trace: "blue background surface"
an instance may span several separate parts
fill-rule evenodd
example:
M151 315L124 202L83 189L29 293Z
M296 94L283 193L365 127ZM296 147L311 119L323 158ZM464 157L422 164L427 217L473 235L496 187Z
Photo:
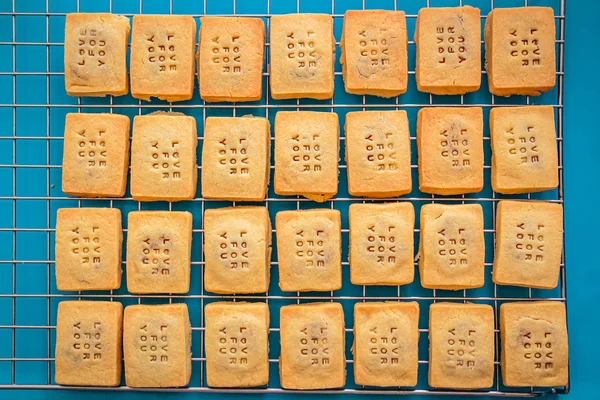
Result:
M0 167L0 263L0 294L12 294L14 279L16 294L33 294L57 293L53 279L53 267L42 261L54 259L52 244L55 208L79 205L77 200L44 200L48 196L63 196L60 187L60 168L27 168L36 165L60 166L62 158L62 141L44 138L62 136L65 113L79 111L77 99L66 96L64 85L62 73L63 46L46 46L46 42L59 43L63 40L64 16L16 16L14 29L16 42L40 43L36 45L17 46L13 60L13 17L0 14L0 105L13 104L13 89L17 103L31 105L23 108L0 107L0 136L12 136L14 127L16 135L35 138L14 141L0 139L0 166L17 164L13 183L13 168ZM598 44L589 37L600 11L600 4L592 0L567 0L564 93L564 170L567 277L571 367L571 399L600 398L597 364L600 354L595 333L600 325L597 307L600 296L596 230L600 222L595 202L600 194L599 162L600 136L597 120L600 90L598 75ZM54 325L57 298L48 302L45 296L18 297L15 303L16 319L12 321L12 297L0 297L0 325ZM16 357L37 358L46 357L48 342L53 343L54 330L16 329ZM92 399L114 398L130 400L153 395L138 393L59 391L30 391L17 393L0 392L0 396L60 399L85 397ZM203 14L203 1L177 0L143 0L143 13L169 13L171 5L174 13ZM48 0L48 11L56 13L74 12L79 2L81 11L109 11L109 0ZM16 383L45 383L48 373L46 361L16 362ZM361 109L361 97L344 94L341 76L336 76L336 102L356 106L338 110L342 125L345 112ZM266 0L237 0L236 13L267 13ZM16 12L46 12L46 0L15 0ZM332 12L332 3L324 0L300 0L301 12ZM81 99L81 112L109 112L108 99ZM139 13L139 0L112 0L112 10L116 13ZM233 0L208 0L207 14L233 13ZM401 97L401 103L427 103L430 97L415 91L414 75L409 78L409 93ZM11 329L0 329L0 360L11 358ZM271 13L296 12L296 0L271 0ZM426 0L397 0L397 7L413 15L426 4ZM194 227L200 227L201 204L188 202L173 204L173 209L186 209L194 212ZM335 14L341 14L347 9L362 8L362 0L335 0ZM193 325L199 326L201 304L198 299L187 300ZM465 103L490 103L490 97L483 88L479 92L465 96ZM402 296L427 296L430 292L421 288L417 283L402 288ZM10 361L0 361L0 383L10 383ZM366 0L367 8L394 8L393 0ZM489 11L490 0L466 0L462 3L480 7L483 15ZM345 267L344 295L360 295L361 288L350 285ZM192 292L200 293L200 268L192 268ZM135 201L114 201L124 213L139 207ZM205 394L164 394L155 397L196 396L214 399L225 395ZM460 0L430 0L430 6L457 6ZM194 261L200 262L200 233L194 233ZM495 0L495 6L523 6L523 0ZM270 117L271 123L276 112L266 113L264 108L249 109L245 113ZM560 0L529 0L529 5L560 5ZM532 102L553 103L557 93L553 91ZM428 344L426 335L422 335L420 345L421 359L425 358ZM109 201L84 200L84 206L109 206ZM231 115L231 110L207 109L206 115ZM12 1L0 0L0 13L11 11ZM154 101L141 112L148 113L167 103ZM296 201L290 201L272 209L272 218L276 209L296 208ZM137 104L128 96L114 99L114 104ZM417 109L408 109L413 137ZM138 107L114 110L130 116L138 114ZM434 97L433 102L451 103L460 97ZM489 295L490 284L480 291L470 291L469 296ZM426 387L426 368L420 367L420 387ZM202 118L202 109L185 109L186 114ZM486 171L486 187L480 196L490 196L489 171ZM346 326L351 326L351 303L346 304ZM341 36L341 19L335 19L335 33L338 40ZM146 204L142 209L165 208L165 203ZM274 101L269 98L270 104L295 105L295 101ZM534 291L533 296L548 297L560 294ZM272 294L277 292L277 273L273 271ZM26 260L14 268L5 260ZM408 67L414 71L414 45ZM389 100L369 99L370 104L378 103L389 104ZM532 197L555 198L556 193L546 193ZM518 97L498 102L523 102L524 98ZM196 92L190 104L202 104ZM494 240L489 234L485 241L489 250ZM272 326L279 326L278 315L272 315ZM301 202L301 208L315 207L315 203ZM211 202L210 207L226 206L226 202ZM137 298L125 298L124 304L137 303ZM421 327L427 327L426 314L422 314ZM12 196L29 198L16 200L14 215ZM13 88L13 63L18 74ZM341 187L339 196L349 197L345 188ZM408 21L410 35L414 27L414 19ZM484 204L488 218L491 213L490 204ZM416 189L409 197L423 197ZM347 228L347 215L343 215L343 228ZM383 295L396 296L395 286L392 291ZM346 178L343 169L340 179L342 185ZM302 100L301 104L324 104ZM62 105L47 109L47 103ZM416 212L424 201L416 201ZM200 349L194 348L194 357L198 357ZM492 252L488 250L487 261L491 261ZM279 337L270 337L271 343L277 342ZM114 293L128 294L124 288ZM451 296L438 290L438 296ZM270 188L269 197L277 197ZM13 225L19 230L13 236ZM504 296L514 292L507 289ZM291 301L283 300L277 306Z

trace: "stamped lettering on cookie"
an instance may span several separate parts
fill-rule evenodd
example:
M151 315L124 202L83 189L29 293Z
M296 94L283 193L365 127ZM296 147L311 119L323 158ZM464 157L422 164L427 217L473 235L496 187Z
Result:
M150 268L152 275L170 275L171 259L170 257L171 239L163 235L158 238L148 236L143 240L142 251L143 255L142 262L143 265Z
M447 329L446 340L444 344L447 356L446 365L450 367L461 368L477 367L476 346L476 329L474 328L463 331L456 328Z
M300 171L309 173L316 172L320 172L322 169L322 152L320 134L302 134L298 133L292 136L292 162L296 165Z
M248 232L244 230L234 232L228 231L224 231L219 234L219 243L221 264L230 269L246 269L250 268L250 261L248 245Z
M82 265L85 264L97 266L101 263L100 229L98 225L92 224L91 229L87 230L79 226L77 226L71 230L71 251L74 257L78 259Z
M102 359L102 352L103 348L102 339L102 334L104 331L103 323L99 321L94 321L87 326L80 321L78 321L72 325L72 339L74 351L80 359L89 362Z
M394 136L393 132L385 132L383 135L379 135L381 140L377 140L374 134L370 133L365 136L365 145L366 157L368 164L378 171L394 171L398 169L396 161L396 150L394 146Z
M248 338L248 329L244 326L240 326L239 329L231 329L223 325L218 331L219 343L219 353L224 354L227 356L229 364L242 365L247 365L249 357Z
M385 66L390 64L389 35L387 27L383 27L375 32L363 29L358 32L359 37L360 55L362 59L367 60L366 64L371 66L369 76L383 70Z
M221 74L234 74L243 72L242 71L241 44L240 35L227 35L225 36L215 36L211 41L212 63L221 65Z
M287 34L286 43L287 41L287 56L288 62L294 66L292 74L299 78L304 78L312 76L316 74L319 55L316 46L317 34L310 29L305 31L292 31Z
M539 42L538 28L532 27L526 30L523 29L509 28L510 42L510 55L512 59L517 60L523 68L527 68L540 65L542 61Z
M444 259L447 263L447 266L451 268L468 267L468 252L467 254L468 245L465 232L465 228L458 227L453 233L451 229L443 229L437 232L437 252L440 258Z
M384 329L380 329L376 326L369 330L369 357L373 359L377 359L380 364L399 365L399 358L400 350L399 343L400 341L398 327L391 326Z
M218 159L219 165L224 166L228 169L230 175L235 175L250 176L250 159L248 155L248 137L243 136L236 140L238 141L231 140L229 141L225 138L219 141Z
M168 324L158 324L155 326L149 326L148 323L140 326L138 333L139 335L139 342L138 340L139 351L145 356L147 361L151 363L169 363L169 355Z
M309 268L314 267L325 267L325 253L324 230L315 230L313 234L308 230L303 230L296 231L295 240L296 257L304 262L305 266Z
M553 346L553 333L546 330L538 332L526 331L522 336L520 342L522 342L522 351L523 357L522 362L529 366L533 367L534 371L551 370L554 368L553 358L554 358L552 346Z
M379 224L373 224L368 227L368 238L367 236L368 244L366 250L371 255L378 265L386 266L387 265L395 265L396 261L396 227L392 224L387 224L383 225Z
M105 140L103 135L107 134L105 130L101 129L89 131L85 129L83 129L76 132L78 136L78 150L77 155L78 157L87 161L87 168L103 168L107 166L107 149Z
M325 365L329 365L330 361L330 349L328 343L328 330L327 326L309 326L300 330L301 336L299 343L299 350L301 357L301 362L306 365L308 365L312 368L318 368Z
M436 36L438 59L438 63L443 64L452 61L454 61L460 64L467 60L467 57L465 43L465 38L462 34L458 33L456 27L452 25L446 25L448 26L441 25L436 27Z
M88 65L97 68L102 68L106 63L106 59L105 61L107 40L102 36L104 36L102 31L95 28L82 27L79 31L77 38L78 42L78 60L77 64L81 66Z
M177 180L181 179L181 167L179 157L179 141L170 141L170 143L164 143L157 141L151 143L152 151L152 162L151 167L153 172L158 172L163 180Z
M160 38L156 35L150 35L147 39L147 58L150 63L156 63L159 67L158 71L161 72L177 71L177 60L175 44L175 34L167 34L165 38Z
M440 133L440 145L442 149L440 153L443 159L448 160L452 168L458 168L470 166L470 153L468 137L468 130L465 128L455 131L457 132L445 130Z
M527 126L526 131L519 134L515 133L512 127L507 131L506 130L508 147L511 158L518 157L520 164L532 163L536 163L540 162L538 147L536 143L536 132L534 126Z
M544 262L544 230L545 226L542 224L537 224L537 228L529 229L526 227L524 222L522 222L516 226L516 236L517 242L515 246L518 253L524 256L523 258L525 261L538 262Z

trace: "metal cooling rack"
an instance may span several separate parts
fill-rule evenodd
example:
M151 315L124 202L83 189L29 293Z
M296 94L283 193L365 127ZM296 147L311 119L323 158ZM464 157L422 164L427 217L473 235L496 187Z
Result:
M107 299L128 304L145 303L186 302L190 308L193 340L193 376L189 387L178 389L148 389L152 391L188 392L290 393L280 388L277 373L279 350L278 310L281 305L312 301L339 301L345 308L348 382L345 389L317 391L321 393L380 394L449 394L528 397L552 393L567 393L570 388L506 388L500 380L498 314L500 304L507 301L549 299L566 302L564 251L558 289L551 291L501 287L491 283L492 256L495 239L495 215L497 202L503 198L543 199L563 204L563 87L565 0L539 0L534 4L554 6L557 26L557 86L553 91L536 98L520 96L506 99L488 95L485 83L477 95L437 96L418 94L414 82L414 41L409 40L409 92L388 102L368 96L352 96L344 93L337 42L336 91L332 101L276 101L269 98L269 45L267 36L263 87L266 94L258 104L207 104L195 96L191 101L173 104L157 101L147 103L129 97L100 99L70 98L64 94L64 72L61 65L63 43L51 38L56 31L64 30L64 17L69 12L88 11L84 0L77 0L75 9L54 11L51 0L45 0L45 9L20 11L24 1L12 0L11 10L0 10L0 19L13 28L0 37L0 50L13 64L0 61L0 81L12 85L12 92L0 97L0 107L0 182L11 181L0 197L0 389L72 389L134 391L124 385L114 388L79 388L58 386L53 382L56 309L58 301L70 299ZM340 291L325 293L284 293L278 290L277 261L273 255L271 290L264 295L218 295L204 292L201 271L204 264L201 246L203 235L202 215L205 208L228 206L232 203L199 198L181 203L138 203L130 197L93 200L67 197L60 189L63 118L55 116L68 112L115 112L134 116L161 109L181 111L197 118L200 134L206 114L239 116L248 113L267 117L272 121L277 109L313 109L338 112L341 116L348 110L386 109L406 109L409 113L411 131L415 133L416 112L421 107L445 105L483 107L486 118L492 106L510 106L517 104L544 104L554 106L557 124L559 164L559 186L557 191L523 196L500 196L490 190L489 132L485 126L485 164L486 188L478 195L441 197L424 194L415 189L400 200L414 202L417 213L421 204L437 202L482 204L485 213L486 267L486 284L484 288L453 292L422 289L418 279L411 285L389 288L360 287L349 283L348 261L343 261L344 286ZM194 215L193 233L192 286L189 295L131 295L123 288L108 292L61 293L55 289L53 252L56 208L75 206L107 206L120 208L125 216L128 211L146 209L190 210ZM436 390L427 385L428 344L427 311L429 303L449 300L492 304L496 315L495 384L490 390L468 392ZM352 339L352 309L354 303L373 300L418 301L421 308L419 354L419 383L415 389L367 389L353 383L351 347ZM266 301L271 310L270 347L270 381L267 387L255 389L211 389L206 386L205 373L203 308L206 303L221 299ZM528 0L420 0L332 0L330 12L335 20L336 37L340 37L344 1L352 4L351 9L379 8L407 10L409 38L414 30L416 11L419 7L471 5L482 7L482 24L488 11L496 6L528 6ZM287 12L322 12L324 2L304 1L263 0L265 12L237 14L238 6L245 2L262 3L252 0L234 0L226 12L213 11L219 0L204 0L196 12L174 11L199 17L203 15L240 15L262 18L267 27L275 5L288 4ZM347 207L352 202L366 202L371 200L350 197L345 187L346 167L342 156L340 163L340 193L324 205L342 211L343 260L347 260ZM141 13L173 13L178 0L161 0L139 0L132 12L122 12L109 0L108 8L95 10L130 15ZM265 203L273 220L278 209L314 208L317 204L299 197L275 196L271 187ZM29 18L45 22L45 40L20 39L18 26ZM32 110L43 111L46 121L34 129L19 116ZM35 84L45 84L45 100L21 101L21 89L40 91ZM38 66L32 70L19 67L19 56L33 48L39 51L30 61ZM417 186L416 137L411 134L413 186ZM341 154L346 142L342 131Z

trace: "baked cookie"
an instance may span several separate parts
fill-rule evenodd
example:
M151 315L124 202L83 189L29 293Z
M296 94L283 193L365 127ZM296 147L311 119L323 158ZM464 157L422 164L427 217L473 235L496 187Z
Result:
M131 93L134 98L149 101L153 97L171 102L187 100L193 97L195 66L195 51L196 23L193 17L184 15L134 15L133 20L130 63Z
M62 171L62 189L64 193L82 197L120 197L124 196L126 189L129 155L129 142L130 122L127 116L106 113L96 114L69 113L66 117L64 135L64 145Z
M414 280L414 228L415 218L413 205L408 202L397 203L375 204L371 203L361 204L353 204L349 205L350 243L349 261L350 265L350 279L353 284L362 285L402 285L410 283Z
M429 337L430 341L429 356L429 385L435 388L466 389L490 388L494 383L494 311L491 306L482 304L435 303L430 306L429 318Z
M481 82L481 28L480 9L468 6L442 8L421 8L418 13L414 38L416 46L416 77L417 87L419 91L442 95L463 94L479 90Z
M551 289L557 286L560 267L563 243L563 205L547 202L515 201L503 200L498 203L496 218L496 249L494 258L493 279L496 284Z
M262 78L264 52L265 30L263 21L259 18L217 17L201 17L200 22L198 60L198 80L201 98L206 101L213 102L225 101L230 102L256 101L262 98Z
M512 194L550 190L558 187L558 155L553 106L527 106L526 107L492 108L490 115L490 127L492 154L491 184L494 191L505 194Z
M270 167L270 149L271 145L270 126L268 119L259 117L245 116L240 118L220 117L208 117L205 122L202 155L202 194L204 198L234 201L263 201L266 197L269 179Z
M337 114L326 112L318 112L300 111L284 112L280 111L275 116L275 159L274 190L276 194L285 195L300 195L317 202L323 202L336 195L338 186L339 132L339 124Z
M347 10L344 16L342 36L340 43L342 71L346 92L354 94L365 94L383 97L394 97L406 92L408 75L407 58L407 48L408 44L406 28L406 19L404 11L362 10Z
M187 305L182 303L161 305L130 305L125 308L123 323L123 343L126 385L130 387L146 388L167 387L180 387L188 385L191 375L191 329Z
M551 7L521 7L519 8L495 8L488 14L485 25L485 34L486 66L489 90L492 94L501 96L518 95L528 95L537 96L554 88L556 81L556 69L555 40L556 30L554 12Z
M122 330L123 308L120 302L104 301L62 301L58 304L56 334L55 361L55 382L61 385L84 386L119 386L121 377L122 343Z
M426 204L421 207L420 229L419 269L422 286L426 288L455 290L482 287L484 283L484 266L485 250L483 212L481 205L473 204L446 205L442 204Z
M564 386L568 383L569 375L568 371L569 367L568 342L565 304L555 301L536 301L532 302L521 302L505 303L500 306L500 329L502 344L501 362L502 378L503 384L507 386L533 386L537 387Z
M333 33L333 20L330 14L302 14L298 13L285 15L273 15L270 20L270 83L271 95L273 99L305 98L322 99L329 99L333 97L334 83L335 39Z
M118 289L121 285L121 276L122 272L121 263L123 233L122 228L121 213L119 209L107 208L62 208L57 211L56 224L55 258L56 281L57 289L63 291L104 290Z
M130 30L130 25L128 17L105 13L71 13L66 15L65 28L64 55L65 87L67 94L73 96L104 96L109 95L120 96L128 93L128 78L126 60L127 47Z
M269 326L269 309L267 304L263 303L231 302L215 302L207 305L204 310L206 323L205 334L206 364L207 382L210 387L251 387L267 385L269 378L268 342Z
M198 169L196 162L196 148L198 140L195 118L178 113L168 113L159 111L147 115L134 117L132 145L131 168L131 194L134 199L140 201L176 201L194 199L196 191Z
M265 207L230 207L217 209L207 209L204 214L204 247L205 259L204 282L205 289L210 292L230 294L251 293L262 293L267 291L270 283L271 227L268 211Z
M188 293L190 284L190 271L192 232L192 214L188 212L152 211L133 211L128 214L127 265L127 290L132 293Z
M417 302L368 302L364 303L356 303L354 307L354 343L353 347L354 361L354 375L355 383L359 385L376 386L413 386L417 385L419 328L418 329L419 307Z
M391 197L400 196L411 192L412 188L410 147L410 136L406 111L398 110L396 111L360 111L347 113L345 126L346 144L345 148L348 180L348 190L351 195L373 197Z
M430 107L420 109L418 113L417 132L419 183L421 192L442 195L449 195L480 192L483 188L484 183L483 174L484 165L483 146L483 113L480 107L459 108L455 107Z
M281 345L280 366L280 384L285 389L316 389L339 388L345 385L346 373L344 315L341 304L328 302L284 306L280 308L280 341Z
M312 209L314 210L281 211L276 214L276 225L277 247L280 287L282 291L331 291L340 289L342 285L341 260L341 218L339 210L325 209Z

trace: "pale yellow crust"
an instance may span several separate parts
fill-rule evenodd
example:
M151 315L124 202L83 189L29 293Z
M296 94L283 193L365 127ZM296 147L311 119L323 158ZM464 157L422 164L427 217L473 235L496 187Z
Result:
M529 95L536 96L553 89L556 83L556 69L555 40L556 30L554 12L551 7L521 7L519 8L497 8L488 14L484 30L486 57L486 66L489 90L492 94L501 96L518 95Z
M406 92L408 75L407 58L407 48L408 44L405 13L401 11L367 10L347 10L344 16L342 36L340 43L341 51L341 56L340 60L346 92L354 94L365 94L383 97L394 97Z
M125 194L127 179L130 142L129 134L130 130L130 119L126 116L115 114L90 114L68 113L65 121L62 178L62 189L64 193L81 197L121 197Z
M127 290L132 293L188 293L190 284L190 271L192 232L192 214L188 212L150 211L132 211L128 215L127 264Z
M123 323L123 344L126 385L130 387L146 388L161 387L180 387L188 385L190 380L192 367L191 358L191 328L187 305L183 303L175 303L163 305L130 305L125 308Z
M102 290L111 290L120 288L122 270L121 266L122 244L123 239L121 213L119 209L103 208L62 208L57 211L55 252L56 264L56 281L57 289L63 291Z
M193 17L184 15L134 15L133 20L130 63L131 93L134 98L150 101L151 97L173 102L192 99L194 87L196 36L196 23Z
M428 377L429 385L435 388L461 389L465 390L490 388L494 381L494 312L492 306L483 304L435 303L430 306L429 319L429 372Z
M366 303L356 303L354 307L354 343L353 347L354 361L354 379L356 384L371 386L413 386L417 385L419 329L418 325L419 315L419 306L417 302L370 302Z
M56 334L55 359L55 382L60 385L83 386L119 386L121 377L122 343L122 330L123 308L120 302L96 301L63 301L58 304Z
M535 301L533 302L521 302L505 303L500 306L500 329L502 345L501 361L502 381L505 386L519 387L530 386L540 387L563 386L567 385L569 377L569 366L568 341L565 304L555 301Z
M483 143L483 113L480 107L459 108L455 107L432 107L420 109L418 113L417 132L419 185L421 192L443 195L474 193L481 191L484 185L483 172L484 166Z
M483 211L480 204L462 204L454 205L432 204L426 204L421 208L420 223L420 234L419 265L421 284L425 288L454 290L483 287L484 283L484 264L485 252Z
M281 351L279 365L281 386L286 389L304 389L311 390L318 389L339 388L345 385L346 373L344 315L341 304L327 302L284 306L280 308L280 335Z
M206 370L208 387L253 387L267 385L269 380L268 340L269 328L269 309L267 304L263 303L231 302L218 302L209 304L204 308L206 326L205 330Z
M194 199L196 192L198 170L196 162L196 150L198 139L195 118L179 113L156 112L148 115L134 117L132 141L131 170L131 194L134 199L140 201L176 201Z
M276 230L279 276L279 285L282 291L328 291L337 290L342 287L341 256L341 218L339 210L325 209L312 209L314 210L281 211L276 214Z
M481 30L480 9L468 6L448 8L421 8L418 13L414 38L416 45L416 80L418 90L439 95L454 95L477 91L481 84Z
M264 52L265 30L263 21L259 18L217 17L201 17L200 22L198 60L198 79L200 95L203 100L211 102L225 101L230 102L256 101L262 98L262 76Z
M555 189L558 185L558 155L556 134L554 118L554 110L552 106L524 106L526 107L492 108L490 115L490 128L492 155L491 183L494 191L505 194L513 194L542 191Z
M207 209L204 214L204 252L205 256L204 285L207 291L215 293L233 294L248 293L262 293L267 291L270 283L271 227L268 211L265 207L230 207L217 209Z
M349 259L350 265L350 279L353 284L360 285L404 285L414 281L414 229L415 217L413 204L407 202L399 203L371 204L353 204L349 205L350 243Z
M345 148L348 180L348 190L351 195L371 197L391 197L400 196L411 192L412 188L410 147L410 135L406 111L398 110L396 111L360 111L347 113L345 126L346 144Z
M563 205L547 202L515 201L503 200L498 203L496 218L496 249L494 259L493 280L496 284L551 289L557 287L560 267L563 243Z
M293 111L289 112L281 111L276 114L275 121L275 157L274 190L276 194L285 195L301 195L314 201L323 202L336 195L338 188L339 132L339 125L337 113L328 112Z
M222 117L208 117L205 122L202 155L202 194L204 198L234 201L263 201L267 193L270 169L270 150L271 146L270 125L268 119L259 117L245 116L240 118Z
M320 99L329 99L333 97L334 85L335 39L333 33L333 20L331 15L325 14L299 14L275 15L270 18L270 83L271 95L273 99L305 98Z
M128 78L126 60L127 46L130 30L130 25L128 17L105 13L71 13L66 15L65 30L64 63L66 93L72 96L104 96L109 95L120 96L128 93Z

